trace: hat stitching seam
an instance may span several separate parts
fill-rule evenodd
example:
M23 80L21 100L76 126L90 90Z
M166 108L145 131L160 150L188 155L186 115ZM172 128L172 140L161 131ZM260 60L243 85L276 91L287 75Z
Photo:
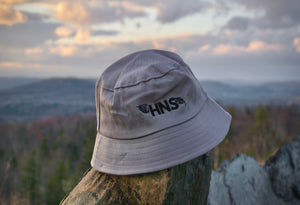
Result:
M177 64L176 68L171 69L165 73L162 73L162 75L152 77L148 79L139 81L134 84L122 86L116 87L113 89L119 89L123 88L132 87L136 86L142 83L145 83L153 79L158 79L163 77L174 70L175 70L180 66L178 65Z
M165 73L164 73L161 75L152 77L148 79L139 81L133 84L123 86L115 87L114 86L114 90L111 89L101 86L99 86L99 87L109 91L114 92L115 89L116 90L124 88L127 88L136 86L142 83L145 83L153 79L158 79L163 77L174 70L176 70L179 66L177 63L177 67L172 69L171 69Z

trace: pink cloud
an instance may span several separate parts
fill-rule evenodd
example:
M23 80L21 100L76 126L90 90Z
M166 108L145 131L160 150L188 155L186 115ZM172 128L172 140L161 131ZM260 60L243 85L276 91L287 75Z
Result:
M80 30L79 28L76 34L75 39L77 42L88 40L91 35L91 31L90 29L86 29L86 30L80 28Z
M70 57L76 54L76 53L78 49L78 47L72 45L70 46L66 46L62 45L60 46L54 46L49 48L50 52L50 53L58 55L64 57Z
M298 53L300 53L300 37L296 37L295 39L294 37L293 44L295 47Z
M283 48L284 47L280 44L269 44L265 42L261 41L252 41L247 45L249 46L242 46L227 44L220 44L216 46L213 50L213 54L218 55L222 55L232 53L236 53L240 52L249 53L268 52L281 51Z
M68 37L72 35L73 34L73 30L69 29L71 28L60 26L62 27L57 27L54 32L56 36L63 37Z
M28 18L19 11L16 11L12 6L3 4L0 3L0 24L11 26L15 24L22 23L26 21L27 19Z
M42 49L38 48L27 48L29 49L25 49L25 54L28 55L40 54L44 51Z
M56 9L56 17L60 20L67 23L78 25L80 25L88 21L89 17L89 14L86 7L82 4L77 2L60 2L59 4L58 2Z

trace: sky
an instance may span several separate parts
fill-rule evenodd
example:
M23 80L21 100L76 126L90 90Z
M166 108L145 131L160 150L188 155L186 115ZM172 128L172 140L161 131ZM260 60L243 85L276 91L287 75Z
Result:
M0 77L37 77L42 78L61 77L98 78L108 66L127 54L141 50L150 49L161 49L171 51L180 55L193 71L197 78L204 80L263 82L276 81L300 81L300 0L153 0L51 0L47 1L31 0L0 0Z

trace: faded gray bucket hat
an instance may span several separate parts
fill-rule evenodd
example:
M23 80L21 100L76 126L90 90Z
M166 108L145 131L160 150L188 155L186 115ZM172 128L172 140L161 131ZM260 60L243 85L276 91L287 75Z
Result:
M92 167L101 172L118 175L127 175L154 172L175 166L193 159L207 152L219 144L224 138L228 132L231 120L231 116L212 99L205 92L187 64L175 53L159 50L146 50L131 54L119 60L107 68L96 83L96 90L97 134L91 163Z

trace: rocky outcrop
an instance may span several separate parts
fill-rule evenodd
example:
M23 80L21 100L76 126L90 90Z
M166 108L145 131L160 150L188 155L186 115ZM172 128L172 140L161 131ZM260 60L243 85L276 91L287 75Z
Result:
M225 161L218 170L212 172L208 201L209 205L229 205L241 204L245 205L250 204L274 205L287 204L295 205L300 203L300 143L298 138L280 148L275 155L269 158L266 162L264 166L260 166L254 158L241 154L236 155L231 162Z
M87 173L72 191L61 203L62 205L79 204L103 204L107 205L112 204L136 205L151 204L151 205L162 204L166 205L172 204L176 205L187 204L207 204L207 200L212 166L212 159L209 153L183 164L164 170L157 172L137 175L125 176L120 176L104 174L92 169Z
M295 198L300 199L300 136L296 138L295 137L293 142L282 147L276 154L266 161L265 167L269 174L272 187L273 190L278 197L282 198L286 201L290 201Z

